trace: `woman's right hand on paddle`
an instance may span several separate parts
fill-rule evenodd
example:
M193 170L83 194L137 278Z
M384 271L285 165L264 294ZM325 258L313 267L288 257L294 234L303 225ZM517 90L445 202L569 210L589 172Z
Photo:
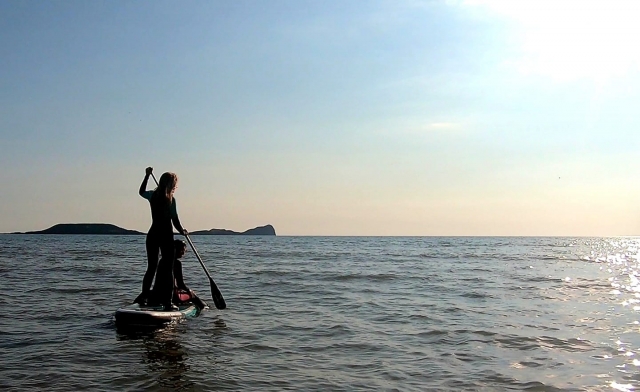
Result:
M147 176L152 174L153 168L151 167L147 167L145 170L145 172Z

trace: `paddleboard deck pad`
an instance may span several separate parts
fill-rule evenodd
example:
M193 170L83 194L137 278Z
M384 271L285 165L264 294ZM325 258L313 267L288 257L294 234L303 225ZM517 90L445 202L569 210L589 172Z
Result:
M119 309L115 313L115 323L119 326L158 326L196 316L200 313L199 309L192 303L186 303L178 306L179 309L174 311L164 311L162 306L142 306L138 304L131 304Z

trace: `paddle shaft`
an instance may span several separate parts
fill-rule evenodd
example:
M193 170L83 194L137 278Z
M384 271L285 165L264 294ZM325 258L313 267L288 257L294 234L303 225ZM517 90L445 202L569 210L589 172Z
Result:
M210 284L211 295L215 305L217 309L221 310L226 308L226 302L212 277L210 275L203 261L188 234L186 232L185 237L187 240L198 260L209 280Z
M193 243L188 234L184 236L187 240L197 258L205 273L210 280L212 280L212 279L207 269Z
M187 240L209 280L212 298L217 309L226 309L226 303L221 293L213 279L207 269L198 252L189 236L186 232L181 234L183 234ZM155 182L157 186L160 186L152 171L151 175Z

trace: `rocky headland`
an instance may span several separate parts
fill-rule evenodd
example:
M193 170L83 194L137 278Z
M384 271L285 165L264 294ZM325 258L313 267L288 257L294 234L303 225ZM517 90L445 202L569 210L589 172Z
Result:
M39 231L17 232L11 234L71 234L94 235L145 235L146 233L134 230L125 229L112 224L98 223L66 223L62 224L57 224L47 229ZM275 228L271 225L265 225L239 232L225 229L218 229L202 230L190 232L191 235L265 235L276 236Z

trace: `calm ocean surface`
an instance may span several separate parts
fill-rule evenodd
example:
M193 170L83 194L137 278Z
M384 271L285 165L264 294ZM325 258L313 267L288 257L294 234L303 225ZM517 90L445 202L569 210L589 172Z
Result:
M192 236L194 242L227 301L228 310L209 309L195 319L148 333L121 333L113 324L113 312L138 295L145 266L144 236L0 235L0 275L3 285L0 307L0 390L78 391L82 390L291 391L490 391L513 390L548 391L631 391L640 389L640 238L358 237L290 237ZM211 304L208 281L191 250L184 258L185 282Z

